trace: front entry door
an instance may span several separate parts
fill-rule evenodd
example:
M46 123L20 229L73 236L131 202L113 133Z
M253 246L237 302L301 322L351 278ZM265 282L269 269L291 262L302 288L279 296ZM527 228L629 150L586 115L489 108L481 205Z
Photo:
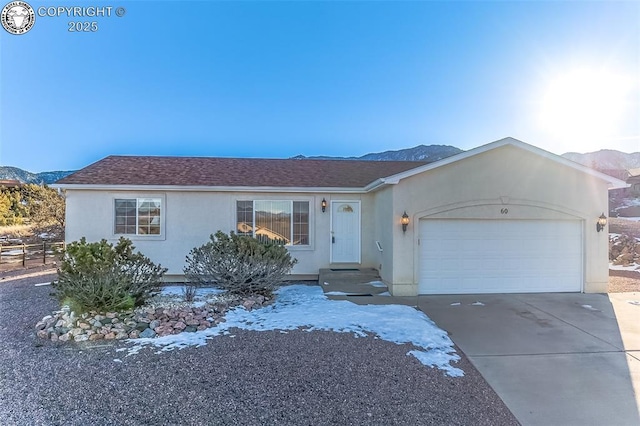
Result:
M331 263L360 263L360 201L331 201Z

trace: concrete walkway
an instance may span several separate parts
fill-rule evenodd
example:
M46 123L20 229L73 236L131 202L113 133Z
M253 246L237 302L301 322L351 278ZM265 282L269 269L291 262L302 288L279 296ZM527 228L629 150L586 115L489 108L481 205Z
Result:
M592 294L447 295L443 296L418 296L417 301L419 308L445 330L476 367L523 425L640 425L640 293L621 293L612 295Z

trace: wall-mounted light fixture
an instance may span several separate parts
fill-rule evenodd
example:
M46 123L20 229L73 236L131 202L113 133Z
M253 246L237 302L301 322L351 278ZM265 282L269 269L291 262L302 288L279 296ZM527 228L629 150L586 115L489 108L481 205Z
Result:
M405 233L407 229L407 227L409 223L409 217L405 211L402 216L401 221L401 222L403 233Z
M326 211L327 203L326 199L324 197L321 202L321 209L323 213Z
M605 227L607 223L607 217L606 217L603 212L598 219L596 226L597 232L598 232L602 231Z

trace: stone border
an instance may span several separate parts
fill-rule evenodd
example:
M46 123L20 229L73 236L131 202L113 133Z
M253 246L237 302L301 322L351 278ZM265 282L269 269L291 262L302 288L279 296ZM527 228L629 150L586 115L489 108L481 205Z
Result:
M159 337L186 332L194 332L204 330L225 321L224 316L228 310L241 306L245 309L250 310L272 303L272 299L259 295L242 298L225 296L212 303L206 303L199 308L187 303L177 303L166 298L151 299L152 303L128 312L85 313L78 316L66 306L50 315L46 316L34 326L39 338L55 341L75 341L116 340Z

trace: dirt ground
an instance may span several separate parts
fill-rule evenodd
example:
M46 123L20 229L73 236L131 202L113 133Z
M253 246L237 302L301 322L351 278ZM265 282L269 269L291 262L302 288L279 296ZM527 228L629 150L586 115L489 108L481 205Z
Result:
M608 293L629 292L640 292L640 270L636 271L624 271L610 270L609 275ZM640 221L632 220L621 218L609 218L609 232L617 234L627 234L640 239Z
M628 234L637 238L640 238L640 222L638 221L621 218L608 218L609 228L609 232L617 234Z
M634 271L618 271L610 270L609 275L608 293L631 292L640 292L640 272Z

